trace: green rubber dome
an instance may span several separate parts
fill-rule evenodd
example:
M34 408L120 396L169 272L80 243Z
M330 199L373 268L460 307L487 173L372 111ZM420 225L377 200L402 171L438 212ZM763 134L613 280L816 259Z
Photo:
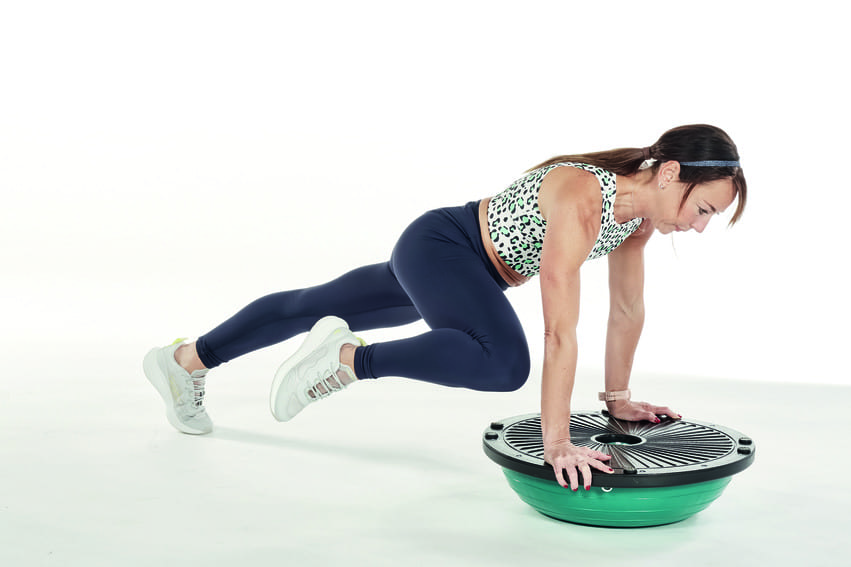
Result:
M571 440L575 445L588 447L613 456L607 463L616 471L612 474L593 471L591 490L568 491L557 483L551 466L544 462L540 414L529 414L493 422L484 432L483 447L488 457L501 466L510 486L522 500L543 514L561 520L581 524L611 527L645 527L681 521L704 509L720 496L734 474L750 466L755 456L755 446L751 439L736 431L713 424L694 421L663 419L661 423L620 421L603 412L575 412L571 418Z

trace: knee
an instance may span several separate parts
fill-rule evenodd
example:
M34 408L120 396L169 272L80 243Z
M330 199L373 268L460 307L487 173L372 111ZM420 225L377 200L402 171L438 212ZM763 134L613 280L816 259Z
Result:
M489 381L492 391L507 392L519 390L525 383L529 377L531 364L528 347L524 344L503 348L491 358Z

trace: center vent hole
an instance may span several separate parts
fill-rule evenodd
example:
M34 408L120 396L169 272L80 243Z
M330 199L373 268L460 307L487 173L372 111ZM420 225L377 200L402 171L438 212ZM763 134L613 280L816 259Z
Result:
M637 445L644 442L643 438L633 435L625 434L607 433L593 436L592 440L600 444L613 445Z

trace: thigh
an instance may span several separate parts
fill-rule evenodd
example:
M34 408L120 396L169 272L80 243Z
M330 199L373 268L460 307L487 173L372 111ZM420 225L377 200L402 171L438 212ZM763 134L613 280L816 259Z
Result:
M521 324L503 289L495 280L484 260L471 245L469 231L460 230L453 222L444 222L440 215L433 212L425 215L413 223L403 234L394 250L390 265L397 280L426 323L433 329L449 328L463 331L487 347L492 346L525 347L526 343Z

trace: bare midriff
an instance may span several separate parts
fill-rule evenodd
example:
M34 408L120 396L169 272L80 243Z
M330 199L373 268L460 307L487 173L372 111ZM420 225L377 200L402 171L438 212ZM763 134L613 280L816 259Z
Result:
M502 278L509 286L514 287L521 285L532 279L522 275L508 266L502 258L497 254L496 247L491 238L488 224L487 211L490 198L480 200L478 214L479 226L484 247L489 258Z

